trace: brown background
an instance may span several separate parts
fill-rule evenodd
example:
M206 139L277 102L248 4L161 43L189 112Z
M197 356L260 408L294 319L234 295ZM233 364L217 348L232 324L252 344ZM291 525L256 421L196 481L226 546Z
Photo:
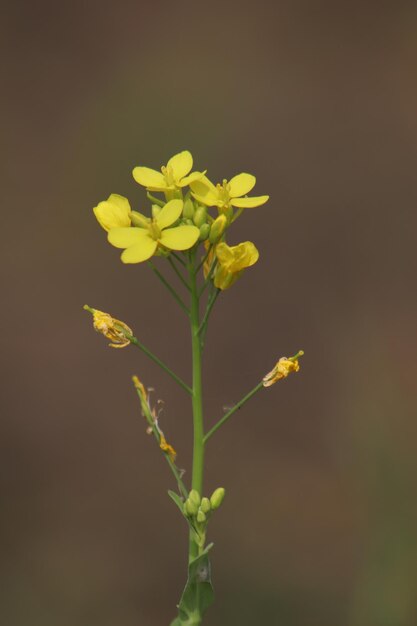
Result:
M238 400L281 355L305 349L301 373L257 396L224 429L208 449L206 490L223 485L229 490L224 508L211 525L216 601L207 618L207 626L266 624L292 626L411 626L416 624L416 329L417 3L279 0L275 3L3 2L2 145L3 200L2 205L2 398L0 475L1 501L0 623L9 626L163 626L170 621L184 581L186 528L165 493L172 480L152 441L147 438L129 377L135 372L166 402L161 424L179 452L179 465L190 466L190 409L183 393L137 350L111 351L92 328L83 303L107 310L132 325L139 337L189 379L189 338L185 320L146 267L122 265L93 218L91 207L114 191L129 197L137 209L143 208L144 194L130 176L134 164L160 165L181 148L191 149L197 165L217 180L245 170L257 174L257 192L272 195L268 206L244 212L230 241L254 240L262 259L220 300L213 314L205 360L206 423L214 423L224 407Z

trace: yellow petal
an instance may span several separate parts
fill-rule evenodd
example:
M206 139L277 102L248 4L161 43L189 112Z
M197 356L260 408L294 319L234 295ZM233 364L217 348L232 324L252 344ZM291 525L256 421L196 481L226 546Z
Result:
M172 168L174 179L178 181L188 174L192 168L193 162L192 154L188 151L183 151L173 156L167 163L167 168Z
M140 228L133 227L129 228L115 228L110 230L108 234L108 241L114 246L118 248L127 248L133 245L142 243L146 239L152 239L148 231Z
M173 199L166 203L164 207L160 210L155 219L157 226L161 229L165 228L172 225L180 216L182 212L183 208L183 201L179 199Z
M121 254L121 259L123 263L137 263L142 262L147 260L155 253L157 246L157 242L149 237L142 239L144 240L128 248Z
M120 196L116 196L116 194L112 194L107 201L103 201L93 208L94 213L97 220L104 230L108 231L113 228L130 226L130 206L128 200Z
M192 191L192 195L200 202L208 206L213 206L217 204L219 196L217 189L213 183L205 176L190 183L190 187Z
M199 172L195 171L197 172L193 172L189 175L184 177L178 182L178 186L181 187L181 188L191 184L193 182L197 180L199 180L203 178L205 174L205 172Z
M264 204L269 200L269 195L264 196L256 197L233 198L230 202L231 205L240 208L251 208L260 206Z
M163 191L167 189L167 184L165 178L162 173L150 168L140 166L133 169L133 176L136 182L141 185L149 189L156 191Z
M190 248L195 244L199 237L200 231L196 226L188 225L183 225L175 228L167 229L163 231L159 240L161 244L170 249L175 250L185 250Z
M248 193L252 190L256 183L256 178L252 174L242 173L232 178L229 182L230 190L230 197L233 198L246 195Z

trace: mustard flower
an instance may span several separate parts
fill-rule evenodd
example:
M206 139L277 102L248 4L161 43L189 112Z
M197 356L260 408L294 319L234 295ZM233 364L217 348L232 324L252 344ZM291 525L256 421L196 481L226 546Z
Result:
M87 305L84 305L84 309L89 311L93 316L93 326L96 331L102 334L113 342L108 345L114 348L122 348L127 346L130 344L130 340L126 335L133 335L133 330L123 322L114 318L110 314L92 308Z
M273 369L269 373L264 376L263 381L263 386L268 387L272 385L279 380L285 378L292 372L298 372L300 369L299 360L298 362L299 357L304 355L304 351L300 351L294 356L289 358L285 357L280 358Z
M205 175L200 178L190 182L193 197L199 202L207 206L217 206L220 212L225 211L231 207L244 208L250 208L260 206L268 201L269 196L267 195L256 197L243 197L252 190L256 182L256 177L247 173L240 173L228 181L225 178L221 184L214 185Z
M166 166L161 166L161 172L148 167L138 166L133 169L133 176L136 182L145 187L150 191L168 192L183 188L188 185L193 181L197 180L204 175L200 172L194 172L190 174L193 164L193 157L189 151L183 151L170 158Z
M173 199L166 204L153 218L144 223L143 227L117 228L111 229L108 234L108 241L115 247L125 249L121 256L121 260L125 263L137 263L145 261L154 255L159 245L170 250L186 250L190 248L197 242L200 232L195 225L180 225L169 229L180 217L183 209L183 200Z
M244 269L256 263L259 257L259 252L252 242L247 241L235 246L229 246L223 241L216 246L215 251L218 263L214 277L214 283L217 288L223 290L228 289L238 278Z
M131 208L128 199L118 194L111 194L107 200L100 202L97 206L93 208L94 213L97 220L104 230L108 231L113 228L122 227L129 227L131 224Z

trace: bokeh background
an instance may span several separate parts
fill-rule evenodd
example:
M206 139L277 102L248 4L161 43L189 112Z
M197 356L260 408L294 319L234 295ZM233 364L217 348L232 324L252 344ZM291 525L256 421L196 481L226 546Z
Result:
M110 351L81 307L85 302L127 321L142 340L188 379L189 375L189 337L185 319L145 266L124 267L93 218L92 207L113 192L126 195L139 210L146 197L130 176L133 165L159 166L180 149L191 149L197 165L217 180L246 170L257 175L257 193L272 195L266 207L246 211L234 230L231 243L252 239L261 251L261 261L219 300L212 318L204 364L206 420L210 425L282 356L305 349L301 373L259 395L230 421L208 448L206 491L223 484L228 492L224 506L211 525L216 603L207 615L207 626L266 624L292 626L412 626L417 624L416 437L417 17L416 2L279 0L273 2L9 2L2 5L2 171L3 175L1 379L2 395L0 474L1 498L0 623L6 626L164 626L171 619L185 579L186 528L166 494L173 481L145 427L129 377L136 372L165 404L161 425L179 453L179 465L190 467L191 410L181 390L137 350Z

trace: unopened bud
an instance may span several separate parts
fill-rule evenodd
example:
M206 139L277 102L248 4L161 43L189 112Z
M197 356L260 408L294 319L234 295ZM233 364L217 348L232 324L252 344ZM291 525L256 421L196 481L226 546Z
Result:
M195 225L198 227L202 226L205 223L207 215L207 210L205 206L199 206L196 210L194 214L193 220Z
M145 228L149 223L149 219L147 217L136 211L131 211L130 216L133 226Z
M188 516L193 516L197 514L198 510L198 505L189 498L188 498L185 503L184 507L185 511Z
M211 506L210 501L207 497L203 497L201 500L200 508L204 513L208 513L211 509Z
M221 487L215 490L211 496L210 501L211 506L214 510L219 508L221 505L225 496L225 489Z
M206 516L204 512L200 509L199 511L198 509L197 518L196 516L197 522L202 523L206 521Z
M192 200L189 196L184 202L183 209L183 214L184 218L191 219L193 218L194 214L194 205Z
M154 204L153 206L152 204L152 217L155 219L160 212L161 211L161 207L157 206L159 205Z
M220 214L214 221L211 226L209 239L211 244L215 244L220 238L223 234L225 230L227 223L227 219L224 214Z
M210 226L208 223L204 223L200 228L200 238L199 236L200 241L204 241L209 237L210 231Z
M190 500L197 505L197 508L200 505L201 499L199 494L196 489L192 489L189 493L189 500Z

